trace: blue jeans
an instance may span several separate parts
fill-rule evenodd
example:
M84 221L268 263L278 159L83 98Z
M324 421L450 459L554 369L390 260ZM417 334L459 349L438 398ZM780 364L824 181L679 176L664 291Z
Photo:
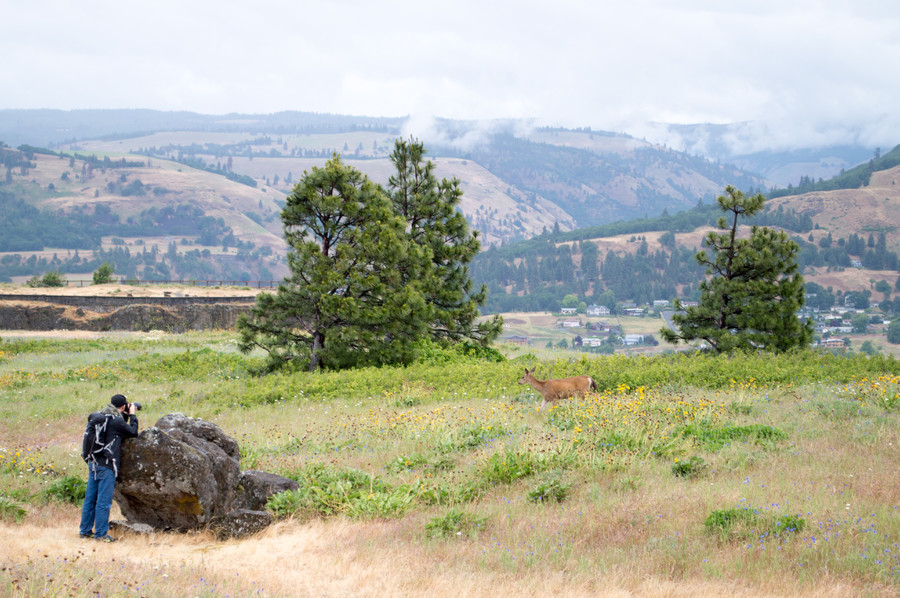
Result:
M93 531L94 537L101 537L107 534L109 527L109 516L112 502L115 479L114 471L110 468L101 466L90 466L85 498L83 506L80 528L80 535L91 535Z

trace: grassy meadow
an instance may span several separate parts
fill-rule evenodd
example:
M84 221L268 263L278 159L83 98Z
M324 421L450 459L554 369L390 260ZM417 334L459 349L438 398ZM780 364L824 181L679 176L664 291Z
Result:
M302 372L255 378L248 372L261 356L238 354L232 332L175 335L111 333L95 339L4 339L0 350L0 596L360 596L457 595L673 596L754 595L891 596L900 594L900 453L900 364L891 357L838 356L805 352L782 356L677 354L587 357L577 354L543 361L520 350L502 362L436 349L412 366L311 374ZM299 490L272 497L268 506L279 522L256 537L217 543L208 533L127 535L111 546L78 539L79 493L86 476L79 445L86 413L101 408L116 391L142 403L141 429L176 411L215 422L241 445L242 468L274 472L298 480ZM598 382L599 392L538 412L539 396L517 382L524 368L536 365L538 378L588 374Z

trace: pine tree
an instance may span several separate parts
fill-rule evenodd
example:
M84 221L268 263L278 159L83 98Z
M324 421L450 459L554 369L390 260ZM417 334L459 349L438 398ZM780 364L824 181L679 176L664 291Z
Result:
M260 294L249 315L239 319L240 349L246 352L258 347L269 353L265 369L271 371L293 363L312 371L321 368L335 369L357 366L408 363L415 358L420 339L429 338L442 342L474 341L486 346L499 335L503 320L498 316L478 323L478 308L486 301L486 286L473 293L468 265L481 247L458 208L462 193L457 180L436 180L431 161L425 161L422 143L398 141L391 157L397 170L385 190L335 156L323 167L304 174L287 199L282 215L286 240L289 244L288 263L291 273L273 294Z
M812 324L810 320L801 323L796 314L804 303L803 277L798 273L797 257L800 247L783 232L756 226L752 227L749 238L738 238L738 229L741 217L751 217L762 209L766 198L760 194L750 197L729 185L723 195L717 198L720 208L732 221L720 216L717 227L724 232L709 232L703 242L708 249L696 254L697 263L706 267L710 278L700 283L701 296L698 306L688 307L671 318L678 331L663 327L661 334L669 342L703 339L716 351L721 352L736 349L762 349L780 352L807 345L812 337ZM680 301L676 300L676 310L683 310Z
M242 317L238 325L241 334L240 347L245 352L259 346L269 354L265 369L271 371L293 361L312 371L317 369L410 362L414 355L414 344L426 331L424 299L417 285L404 283L399 267L407 261L410 244L404 229L404 222L393 213L391 202L381 189L357 170L342 163L336 154L325 166L306 173L288 197L282 216L286 241L289 245L288 262L291 273L279 286L275 294L260 294L249 316Z
M477 231L470 231L465 218L458 208L463 194L457 179L436 179L433 162L424 159L425 149L422 143L412 138L408 141L398 139L390 156L396 170L389 180L388 188L395 212L406 222L408 235L413 245L408 254L409 258L402 271L407 283L420 285L427 307L427 319L430 336L433 340L456 342L470 340L486 345L498 337L503 326L500 315L478 323L479 309L486 301L487 290L485 285L473 293L468 265L480 250Z

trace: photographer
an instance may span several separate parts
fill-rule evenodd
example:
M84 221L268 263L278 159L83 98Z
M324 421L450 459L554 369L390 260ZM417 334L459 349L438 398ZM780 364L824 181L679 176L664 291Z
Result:
M138 420L135 414L140 407L140 403L129 403L123 394L115 394L103 411L90 413L84 434L82 446L82 457L89 466L89 474L79 533L81 538L92 538L107 542L115 541L108 533L110 512L115 484L121 462L121 446L123 439L136 437L138 433Z

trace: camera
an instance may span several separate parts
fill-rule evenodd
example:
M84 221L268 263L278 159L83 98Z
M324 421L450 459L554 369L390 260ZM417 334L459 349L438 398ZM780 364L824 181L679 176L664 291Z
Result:
M126 407L125 411L129 413L130 413L132 404L135 408L135 411L139 411L143 408L142 407L141 403L137 402L134 402L130 403L126 403Z

